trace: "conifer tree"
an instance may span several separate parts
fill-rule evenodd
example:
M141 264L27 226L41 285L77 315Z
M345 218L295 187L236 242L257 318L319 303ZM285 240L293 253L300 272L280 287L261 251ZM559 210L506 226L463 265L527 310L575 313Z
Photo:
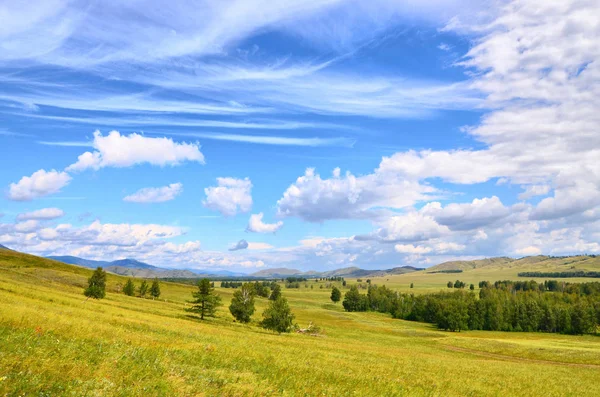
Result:
M332 289L331 295L330 299L335 303L339 302L341 299L341 292L338 288L334 286Z
M199 281L197 285L198 286L198 290L192 293L194 300L190 301L193 305L191 308L187 308L186 311L187 311L199 314L202 320L206 317L214 317L216 312L217 307L221 305L221 298L214 293L214 287L211 286L209 279L205 278Z
M143 280L139 288L139 293L140 297L145 297L145 296L148 291L148 285L146 281L147 280Z
M88 297L88 298L101 299L105 297L106 281L106 272L101 268L103 267L98 267L91 276L88 281L88 287L84 291L84 295Z
M123 289L124 294L128 296L133 296L135 292L135 287L133 281L130 279L128 279Z
M159 283L157 279L155 279L152 284L150 288L150 295L154 298L159 298L159 297L161 294L160 287Z

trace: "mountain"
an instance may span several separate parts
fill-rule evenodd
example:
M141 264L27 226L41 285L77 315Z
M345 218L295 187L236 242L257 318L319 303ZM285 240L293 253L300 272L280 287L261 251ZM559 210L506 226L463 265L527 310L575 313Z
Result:
M302 272L296 269L280 268L271 268L269 269L264 269L254 273L250 274L250 276L260 278L278 278L291 276L298 275L304 275Z
M110 262L102 261L91 260L77 257L73 256L49 256L46 258L55 260L61 262L85 267L90 268L104 267L109 266Z
M128 259L130 258L127 259L117 260L110 262L109 266L113 266L132 269L161 269L143 262L138 261L134 259Z
M5 246L0 244L0 249L3 249L12 251L11 249Z
M172 270L153 267L154 268L136 268L120 266L109 266L104 269L109 272L121 275L142 278L196 278L200 275L187 270Z
M295 269L279 268L265 269L251 274L250 276L260 278L282 278L292 276L301 276L310 278L329 277L379 277L396 274L401 274L423 270L423 269L410 266L402 266L384 270L375 270L363 269L356 267L350 267L321 272L314 271L302 272Z
M90 268L103 267L106 271L117 274L127 276L145 278L188 278L211 277L247 277L247 274L223 270L219 271L183 269L167 269L161 268L130 258L112 261L113 262L92 260L71 256L48 256L47 258L69 264Z

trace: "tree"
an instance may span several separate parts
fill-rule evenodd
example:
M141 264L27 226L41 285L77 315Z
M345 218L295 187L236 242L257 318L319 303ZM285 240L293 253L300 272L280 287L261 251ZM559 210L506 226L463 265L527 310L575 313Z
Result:
M414 283L411 283L410 286L410 288L414 288Z
M453 288L453 284L450 280L447 284L448 289L449 288Z
M105 298L106 282L106 272L101 268L103 267L98 267L91 276L88 281L88 287L84 291L84 295L89 298L100 299Z
M193 292L192 295L195 299L189 302L194 305L190 308L186 309L187 311L200 314L200 319L203 320L205 316L210 317L214 317L216 312L217 307L221 305L221 298L214 293L214 287L212 287L210 282L207 278L203 278L197 283L198 291Z
M280 296L281 298L281 288L279 284L276 284L272 286L272 290L271 293L269 297L270 300L277 300Z
M150 288L150 295L154 298L159 298L160 294L161 296L160 286L158 280L155 279L152 284Z
M255 310L254 297L256 293L254 286L250 283L244 283L241 287L234 292L229 309L234 318L238 321L244 323L250 322L250 319Z
M263 313L263 319L260 324L264 328L280 333L285 332L290 332L293 324L294 316L291 311L287 301L283 296L273 301L270 301L269 305Z
M347 283L345 280L343 281L342 282L342 286L345 287L346 287Z
M470 284L470 290L474 290L475 288L474 284Z
M366 296L360 294L356 285L353 285L348 292L346 292L343 303L342 304L345 310L349 312L358 311L366 311L367 307L366 306Z
M147 280L143 280L139 288L139 293L140 297L145 297L145 296L148 291L148 285L146 281Z
M133 281L130 279L128 279L123 289L124 294L128 296L133 296L135 292L135 287Z
M335 303L339 302L341 299L341 292L338 288L334 286L332 289L331 296L331 300Z

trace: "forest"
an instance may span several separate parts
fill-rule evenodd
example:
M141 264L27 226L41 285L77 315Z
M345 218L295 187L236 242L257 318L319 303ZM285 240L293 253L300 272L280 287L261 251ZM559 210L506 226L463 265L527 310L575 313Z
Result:
M481 282L479 294L461 289L451 292L443 292L418 295L395 292L384 286L369 285L367 294L363 294L353 285L345 295L342 305L346 311L373 311L391 314L394 318L435 324L439 329L452 331L473 330L540 332L571 334L594 334L600 321L600 283L596 282L571 284L552 280L540 284L534 281L524 282L500 281L493 283Z

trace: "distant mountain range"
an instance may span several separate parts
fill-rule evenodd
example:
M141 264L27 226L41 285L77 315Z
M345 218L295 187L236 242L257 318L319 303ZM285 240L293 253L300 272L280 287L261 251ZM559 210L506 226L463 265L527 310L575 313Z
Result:
M72 256L49 256L48 258L70 264L91 268L102 267L106 270L121 275L146 278L218 278L283 278L294 276L310 278L337 277L355 278L382 277L421 271L428 273L434 273L454 271L468 271L487 267L501 269L528 269L541 270L572 269L595 270L600 267L600 255L558 256L546 256L541 255L520 258L498 257L466 261L449 261L424 269L411 266L403 266L380 270L372 270L355 267L348 267L324 272L310 271L304 272L296 269L284 268L273 268L265 269L249 274L224 270L216 271L204 269L167 269L154 266L132 259L123 259L109 262L105 261L90 260ZM9 249L1 244L0 249Z
M425 269L408 266L403 266L382 270L369 270L356 267L350 267L338 269L330 271L320 272L313 271L303 272L295 269L279 268L266 269L250 274L254 277L275 278L283 278L293 276L312 278L331 277L377 277L389 275L408 273Z
M171 269L160 268L131 258L112 261L111 262L85 259L73 256L48 256L47 258L70 264L91 268L102 267L107 271L121 275L145 278L188 278L211 277L222 277L283 278L293 276L312 278L329 277L364 277L369 276L373 277L397 274L402 274L422 270L422 269L410 266L397 267L384 270L367 270L356 267L350 267L322 272L312 271L304 272L295 269L281 268L266 269L250 274L226 271L227 270L213 271L209 270Z
M167 269L154 266L131 258L116 260L111 262L85 259L73 256L48 256L47 258L69 264L90 268L102 267L107 271L120 275L144 278L188 278L211 277L236 277L247 276L246 274L227 271L190 270L186 269Z

